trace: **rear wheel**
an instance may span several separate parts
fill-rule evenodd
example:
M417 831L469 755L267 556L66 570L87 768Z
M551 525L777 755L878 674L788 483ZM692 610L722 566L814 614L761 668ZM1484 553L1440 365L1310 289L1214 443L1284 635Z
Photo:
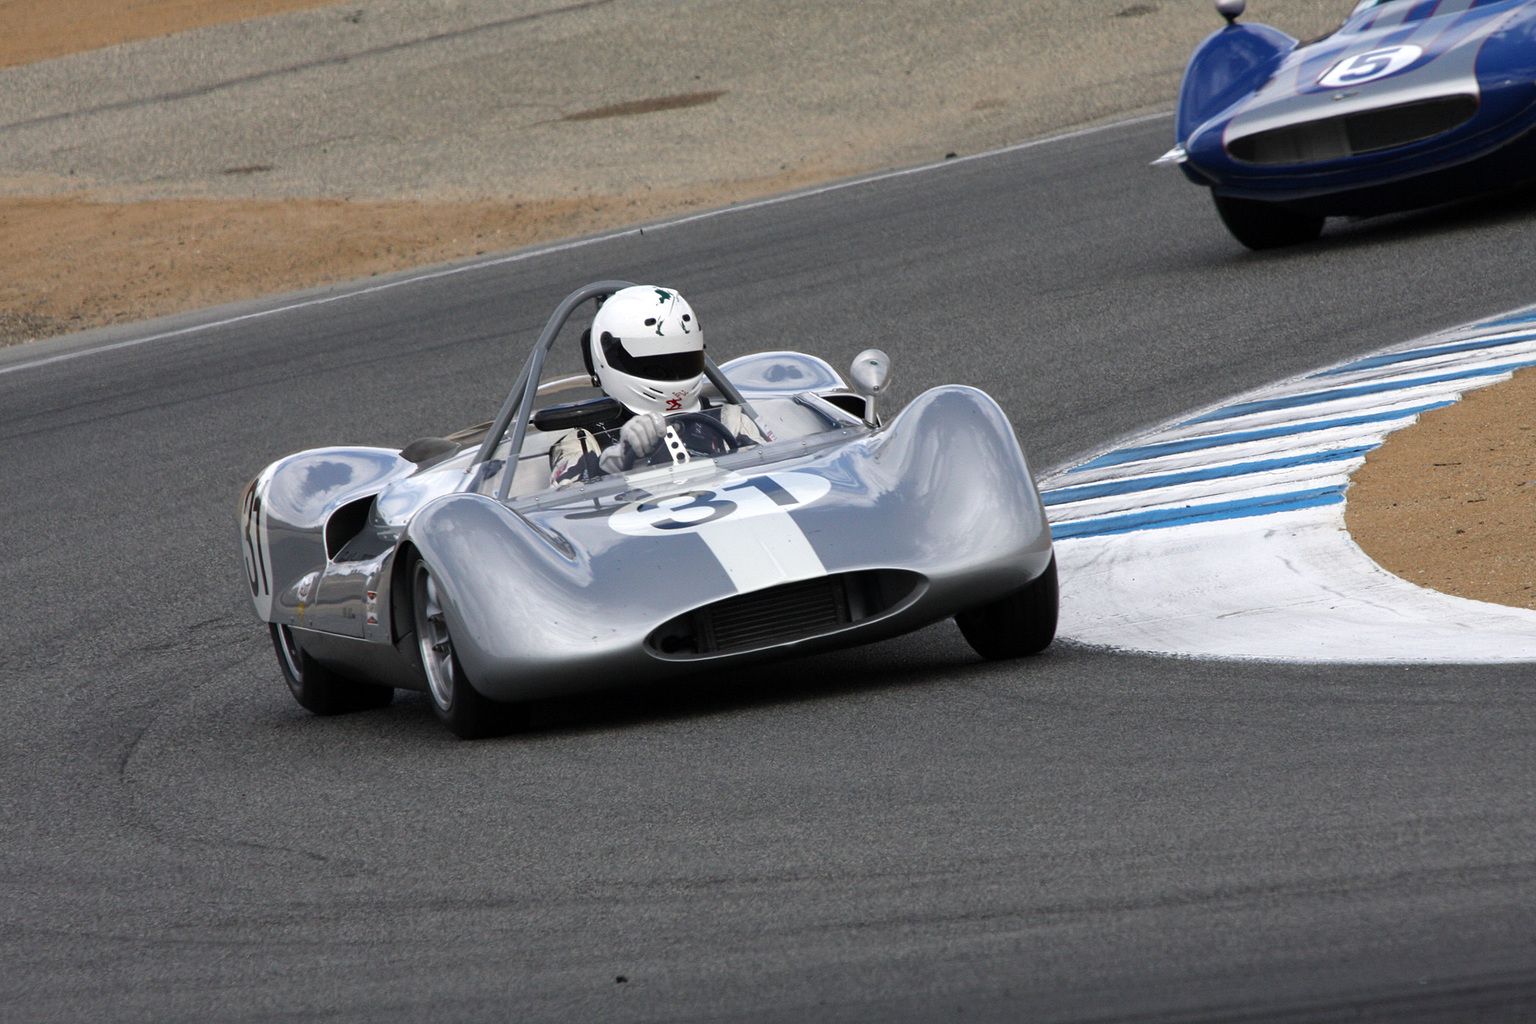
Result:
M1058 584L1054 554L1045 571L1033 581L1014 593L991 603L958 613L955 619L966 639L977 653L991 661L1038 653L1050 645L1055 635L1058 615Z
M470 684L456 655L438 587L426 563L418 557L411 571L413 611L419 650L429 686L429 696L436 716L461 739L473 739L497 736L526 725L526 708L492 701L482 695Z
M1272 203L1228 197L1213 194L1215 206L1224 224L1236 239L1250 249L1261 250L1297 244L1318 239L1326 222L1324 217L1298 213Z
M274 646L283 675L294 698L301 706L318 715L332 715L385 707L393 701L394 691L390 687L353 681L340 676L321 665L301 649L293 632L288 626L271 623L270 630Z

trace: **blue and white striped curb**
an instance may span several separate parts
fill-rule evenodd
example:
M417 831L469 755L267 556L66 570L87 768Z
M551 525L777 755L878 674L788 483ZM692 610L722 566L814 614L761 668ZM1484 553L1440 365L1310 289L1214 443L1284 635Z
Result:
M1356 546L1343 526L1344 498L1350 475L1389 433L1415 422L1421 413L1454 403L1464 392L1508 379L1515 370L1536 364L1536 310L1525 310L1442 334L1260 389L1136 436L1040 480L1062 571L1062 635L1087 642L1169 654L1320 661L1536 661L1536 612L1470 601L1422 589L1385 572Z

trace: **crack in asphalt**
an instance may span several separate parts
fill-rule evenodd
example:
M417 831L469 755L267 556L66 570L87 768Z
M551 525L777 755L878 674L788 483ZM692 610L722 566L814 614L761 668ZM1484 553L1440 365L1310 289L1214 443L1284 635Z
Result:
M377 57L417 47L461 38L553 17L613 5L621 0L582 0L569 5L512 17L371 48L304 61L284 67L256 72L196 87L24 119L0 125L0 131L34 127L102 113L114 113L142 107L197 98L233 88L324 67L343 65L356 60Z

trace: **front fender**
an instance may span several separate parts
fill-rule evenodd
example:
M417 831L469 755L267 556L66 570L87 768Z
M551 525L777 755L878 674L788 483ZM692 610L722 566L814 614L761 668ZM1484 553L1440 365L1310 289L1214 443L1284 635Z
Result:
M415 516L405 534L434 577L457 654L470 682L492 699L516 699L559 690L568 681L557 667L564 663L575 665L608 645L621 646L627 606L608 593L597 593L599 585L587 554L564 545L491 497L476 493L456 493L436 500Z
M1176 139L1184 145L1199 128L1262 86L1273 74L1284 59L1298 44L1297 40L1269 26L1245 23L1229 25L1209 36L1197 46L1188 63L1182 80L1177 104Z
M1025 456L1008 417L989 395L970 386L944 385L920 394L861 450L850 450L847 474L859 479L859 495L840 506L812 506L799 515L809 536L836 538L823 552L823 561L842 569L893 566L918 570L934 581L933 599L943 599L943 591L978 588L990 597L1023 585L1044 569L1052 551L1048 523ZM954 607L967 606L964 597Z

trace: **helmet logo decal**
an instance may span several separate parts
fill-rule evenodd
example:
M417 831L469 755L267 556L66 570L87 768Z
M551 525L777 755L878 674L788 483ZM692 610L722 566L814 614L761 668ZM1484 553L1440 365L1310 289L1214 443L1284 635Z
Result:
M658 303L663 305L669 303L673 298L673 293L657 288L655 291L658 296ZM648 326L654 323L656 327L656 334L663 337L663 330L664 318L660 318L652 319L648 318L645 323Z
M654 326L656 336L664 336L664 317L649 317L644 320L645 326ZM665 305L669 303L673 303L676 297L675 293L659 288L653 289L658 297L658 304ZM680 322L681 331L685 334L692 334L689 325L692 319L691 314L684 312L681 317Z

